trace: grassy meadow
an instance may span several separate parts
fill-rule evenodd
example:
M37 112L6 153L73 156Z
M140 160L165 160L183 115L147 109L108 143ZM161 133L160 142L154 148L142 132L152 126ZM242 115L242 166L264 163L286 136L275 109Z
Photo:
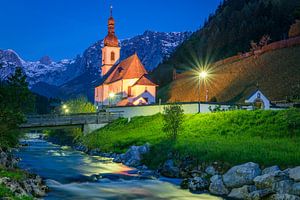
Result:
M189 156L200 162L210 162L219 161L232 165L250 161L256 162L264 166L268 166L276 164L284 167L300 165L300 110L292 109L294 110L270 111L232 111L203 114L185 115L183 126L176 141L169 141L162 129L163 123L162 116L159 114L153 116L141 117L135 117L129 122L125 119L120 119L95 132L88 135L82 138L84 144L91 148L98 148L102 151L107 152L125 152L132 145L142 145L148 142L152 145L150 154L145 158L145 162L151 167L155 167L165 160L169 152L174 152L181 157Z

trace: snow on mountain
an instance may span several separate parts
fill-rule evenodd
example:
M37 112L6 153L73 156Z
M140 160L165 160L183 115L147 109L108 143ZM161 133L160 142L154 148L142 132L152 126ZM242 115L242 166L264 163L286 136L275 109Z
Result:
M0 72L0 79L3 80L9 76L14 73L14 72L17 67L21 67L27 76L27 80L31 86L39 82L43 82L48 84L57 86L62 84L74 78L79 75L78 70L74 65L75 61L73 60L63 60L58 62L54 62L47 56L42 58L38 61L33 62L29 61L25 61L19 57L17 53L12 50L0 50L0 65L1 63ZM75 71L74 73L73 68Z
M85 50L82 55L70 60L66 59L56 62L52 61L47 55L43 57L38 61L31 62L22 60L14 50L0 50L0 64L3 64L0 68L0 78L1 80L5 79L12 74L17 66L21 66L28 78L29 84L35 92L40 93L46 85L47 85L50 90L55 88L61 91L50 92L53 94L64 94L64 98L80 95L86 95L92 99L93 88L100 79L102 55L101 50L103 46L103 40L100 40ZM178 45L179 45L192 34L189 32L172 32L168 33L160 32L146 31L142 34L129 39L120 40L121 50L121 59L124 59L136 52L147 70L150 71L157 67L165 58L169 57Z

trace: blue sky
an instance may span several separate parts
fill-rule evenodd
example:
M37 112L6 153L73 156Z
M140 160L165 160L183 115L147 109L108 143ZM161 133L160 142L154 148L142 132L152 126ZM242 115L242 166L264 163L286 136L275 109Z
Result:
M202 25L204 20L211 13L215 11L221 0L116 0L0 0L0 17L1 21L0 30L0 49L14 49L24 60L36 60L45 55L50 56L53 60L57 60L65 58L74 58L77 54L81 54L87 47L105 36L107 31L106 27L110 4L114 6L113 13L116 23L116 33L119 39L129 38L142 33L146 30L150 30L166 32L177 31L195 31Z

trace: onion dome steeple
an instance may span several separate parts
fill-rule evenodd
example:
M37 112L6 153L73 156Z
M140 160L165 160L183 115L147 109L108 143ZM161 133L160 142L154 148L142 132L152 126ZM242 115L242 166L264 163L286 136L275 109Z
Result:
M106 46L117 47L119 46L118 39L115 35L115 23L114 19L112 15L112 6L109 8L111 9L110 12L110 16L108 20L108 33L104 40L104 45Z

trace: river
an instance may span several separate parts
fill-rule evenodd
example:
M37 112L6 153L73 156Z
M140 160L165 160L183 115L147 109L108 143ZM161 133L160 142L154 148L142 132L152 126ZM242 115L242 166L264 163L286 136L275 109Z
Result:
M161 178L157 180L141 180L136 178L136 170L127 167L121 164L114 163L111 159L95 156L90 156L67 147L58 146L36 138L32 137L23 141L30 146L21 147L18 151L15 152L16 156L20 158L19 167L28 171L39 175L45 179L50 191L44 199L49 200L59 200L63 199L70 200L127 200L127 199L164 200L172 199L173 200L184 200L201 199L205 200L220 199L206 194L193 194L186 190L179 189L179 179L173 179ZM94 175L100 175L101 178L96 179Z

